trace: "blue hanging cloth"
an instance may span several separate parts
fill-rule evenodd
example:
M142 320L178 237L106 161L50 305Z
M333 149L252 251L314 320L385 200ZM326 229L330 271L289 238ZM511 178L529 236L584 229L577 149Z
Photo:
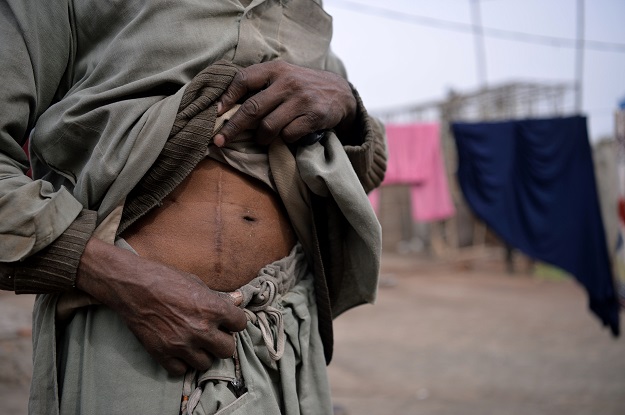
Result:
M569 272L586 288L589 298L589 307L612 332L615 336L619 336L619 309L598 201L593 165L585 117L575 116L566 118L521 120L489 123L456 123L452 125L458 151L458 179L464 196L472 210L504 240L532 257L559 267Z

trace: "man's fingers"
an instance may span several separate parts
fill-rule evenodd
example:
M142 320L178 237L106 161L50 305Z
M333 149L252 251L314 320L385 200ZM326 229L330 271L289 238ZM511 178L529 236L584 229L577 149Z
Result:
M242 302L242 294L236 291L232 293L228 293L213 291L223 302L223 306L219 306L219 311L214 320L223 329L230 332L236 332L244 330L247 325L247 318L245 312L237 306Z
M294 113L289 109L289 105L284 104L279 106L273 111L265 116L261 121L256 129L255 136L257 142L264 145L269 145L274 139L280 135L282 131L291 121Z
M232 311L224 316L221 322L221 326L226 330L233 332L237 332L241 331L245 329L247 325L247 318L245 312L236 306L232 306Z
M314 113L308 113L298 117L290 123L284 127L280 135L283 140L287 143L293 143L306 135L320 129L319 125L314 116ZM322 124L321 128L323 128Z
M259 65L255 65L239 70L226 90L222 95L218 102L218 115L221 115L234 106L237 102L248 94L257 92L267 87L271 82L272 65L264 64Z
M243 294L238 290L231 292L219 292L218 290L217 294L223 299L232 303L233 304L238 307L241 304L243 300Z
M204 371L210 368L215 358L203 349L188 349L191 351L189 353L180 356L187 364L189 366L200 371Z
M241 305L243 301L243 294L238 290L233 292L228 293L229 296L233 302L236 307L237 305L237 307Z
M168 358L160 360L159 362L167 371L170 375L175 376L183 376L187 369L187 365L181 360L177 358Z
M222 127L214 138L215 145L221 147L239 134L246 130L256 128L261 120L281 103L281 95L271 90L266 90L257 93L244 101L236 112L232 116Z
M241 98L248 94L247 78L243 69L237 73L228 87L224 92L217 103L218 116L219 116L231 109Z
M195 346L206 350L210 350L210 353L219 358L225 358L232 357L235 350L235 342L233 334L222 330L216 330L204 333L203 337L197 340L201 342Z
M356 116L357 102L348 82L338 75L329 72L300 67L281 61L273 61L256 64L239 71L221 99L218 113L222 114L243 98L249 97L229 121L214 138L214 143L218 146L222 146L244 130L257 128L256 135L257 143L268 144L279 135L286 142L292 143L313 132L330 129L347 132L352 127Z

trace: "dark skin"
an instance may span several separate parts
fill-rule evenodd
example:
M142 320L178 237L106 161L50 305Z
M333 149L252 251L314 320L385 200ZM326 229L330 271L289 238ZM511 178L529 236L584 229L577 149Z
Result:
M245 313L236 306L242 301L238 293L223 294L209 289L199 277L135 255L127 251L92 238L88 243L81 259L76 284L79 289L89 294L118 313L150 354L172 375L182 376L189 366L199 370L209 369L213 357L230 358L236 349L232 332L242 331L246 326ZM218 107L220 115L245 98L240 108L214 138L215 144L221 146L243 131L255 128L258 142L266 145L278 137L291 144L311 132L327 129L348 130L356 116L356 100L347 81L336 74L300 67L279 60L253 65L238 72L230 86L223 94Z
M331 72L315 70L296 66L283 61L273 61L250 66L240 70L222 96L218 104L218 115L223 114L246 96L253 94L243 102L241 106L214 138L214 143L218 146L222 146L238 134L249 129L256 129L256 138L259 143L267 145L277 137L281 138L287 143L293 143L308 134L319 130L336 129L339 134L349 131L356 116L357 103L349 85L345 79Z
M213 355L224 359L234 354L234 340L231 332L244 330L247 322L244 312L234 304L241 298L221 294L209 289L198 277L140 257L132 253L92 238L88 243L81 260L77 282L77 287L91 295L118 313L150 354L172 375L183 375L188 366L204 371L210 367Z

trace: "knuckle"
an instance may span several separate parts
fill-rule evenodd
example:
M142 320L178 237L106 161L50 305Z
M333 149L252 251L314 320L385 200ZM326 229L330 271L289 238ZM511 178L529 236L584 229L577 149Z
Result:
M275 60L268 63L270 64L272 69L278 72L284 72L289 69L288 68L289 64L285 61L281 60Z
M183 354L186 350L187 349L186 342L182 340L177 340L175 341L171 341L167 346L167 350L171 355L176 356Z
M269 136L273 137L278 134L277 127L271 122L272 121L265 118L261 122L258 128L263 136Z
M301 99L306 103L307 107L311 108L310 112L315 114L320 113L324 111L324 109L321 104L323 100L322 95L315 91L311 90L307 90L302 94Z
M301 95L300 86L300 82L298 78L292 74L288 73L290 74L285 75L283 82L284 82L286 90L287 89L293 92L299 92Z
M229 104L233 104L237 100L239 96L244 95L247 88L247 76L243 70L239 70L235 75L232 80L230 84L222 96L222 101Z
M233 84L232 83L223 94L221 97L221 101L226 104L230 104L233 103L235 94L235 89Z
M247 99L240 108L241 113L248 118L256 118L260 112L260 106L257 100L253 96L252 98Z
M235 134L239 129L239 123L235 120L230 119L229 121L224 124L219 132L221 134L228 138L229 137L233 134Z
M308 111L304 116L302 121L307 130L311 130L307 132L311 132L321 128L322 127L321 123L322 117L317 111Z
M303 135L295 131L295 129L291 128L285 128L281 133L281 137L284 141L288 143L292 143L298 140L298 139Z
M233 79L231 83L232 86L240 88L244 88L247 82L247 78L248 78L247 74L245 70L241 69L242 70L238 70Z

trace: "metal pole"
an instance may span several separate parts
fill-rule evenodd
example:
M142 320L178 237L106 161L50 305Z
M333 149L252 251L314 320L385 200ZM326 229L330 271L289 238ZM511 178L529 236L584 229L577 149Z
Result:
M575 107L576 112L581 113L583 104L583 94L584 60L584 55L585 43L584 39L585 33L585 13L584 0L577 0L577 38L576 57L575 76L576 84Z
M476 68L479 85L481 87L485 87L487 83L486 55L481 16L480 0L470 0L471 8L473 32L474 34L475 51L476 59Z

